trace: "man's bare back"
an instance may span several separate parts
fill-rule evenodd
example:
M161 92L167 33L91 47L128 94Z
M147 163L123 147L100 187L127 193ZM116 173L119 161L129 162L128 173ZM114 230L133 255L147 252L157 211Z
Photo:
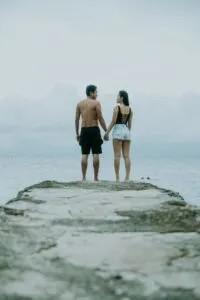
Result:
M107 129L106 126L102 113L100 102L95 99L87 98L87 99L80 101L77 106L76 111L76 119L79 119L80 115L82 120L81 125L81 127L93 127L98 126L98 124L99 122L104 131L108 130Z
M101 107L99 101L88 98L86 99L81 101L78 105L78 109L80 110L80 114L82 119L82 122L81 127L89 127L98 126L98 119L101 123L102 116Z

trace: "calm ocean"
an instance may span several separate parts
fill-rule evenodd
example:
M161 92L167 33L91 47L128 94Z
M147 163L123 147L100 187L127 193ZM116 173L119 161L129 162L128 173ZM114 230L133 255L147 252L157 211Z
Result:
M0 156L0 165L1 169L0 176L0 204L4 203L11 198L15 197L18 191L32 184L45 180L69 181L76 180L80 180L80 156L72 160L66 157L55 157L31 156L27 157L13 156ZM141 180L141 177L151 177L150 182L163 187L172 189L181 193L187 202L193 204L200 205L200 163L199 159L191 158L183 158L179 159L171 158L141 158L135 159L133 163L133 174L132 179L137 180ZM114 174L112 162L112 159L109 160L102 157L101 166L100 179L107 180L114 180ZM92 164L90 160L88 172L88 180L92 180ZM124 166L121 164L122 172L122 176L124 176Z

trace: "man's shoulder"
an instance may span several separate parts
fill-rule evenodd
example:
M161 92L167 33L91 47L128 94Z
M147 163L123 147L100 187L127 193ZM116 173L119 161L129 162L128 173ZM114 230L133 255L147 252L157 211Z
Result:
M82 99L84 100L80 100L77 104L78 107L83 107L87 105L88 107L88 103L90 107L95 107L100 105L100 101L98 100Z
M83 100L79 100L79 103L78 101L77 106L82 106L84 103L86 99L81 99Z

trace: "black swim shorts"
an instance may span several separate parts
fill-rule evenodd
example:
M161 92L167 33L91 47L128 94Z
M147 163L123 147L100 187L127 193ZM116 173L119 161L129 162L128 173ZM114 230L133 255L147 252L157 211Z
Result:
M103 139L102 141L100 130L98 126L94 126L96 127L82 127L81 130L80 139L79 143L81 147L82 154L87 155L89 154L92 149L92 154L100 154L102 153L102 149L101 145L103 144Z

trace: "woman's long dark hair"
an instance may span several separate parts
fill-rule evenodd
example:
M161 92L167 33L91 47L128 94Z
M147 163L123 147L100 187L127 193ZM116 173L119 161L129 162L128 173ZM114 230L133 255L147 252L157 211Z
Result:
M122 99L123 97L123 102L125 106L129 106L129 97L127 92L123 90L121 90L119 91L119 95Z

